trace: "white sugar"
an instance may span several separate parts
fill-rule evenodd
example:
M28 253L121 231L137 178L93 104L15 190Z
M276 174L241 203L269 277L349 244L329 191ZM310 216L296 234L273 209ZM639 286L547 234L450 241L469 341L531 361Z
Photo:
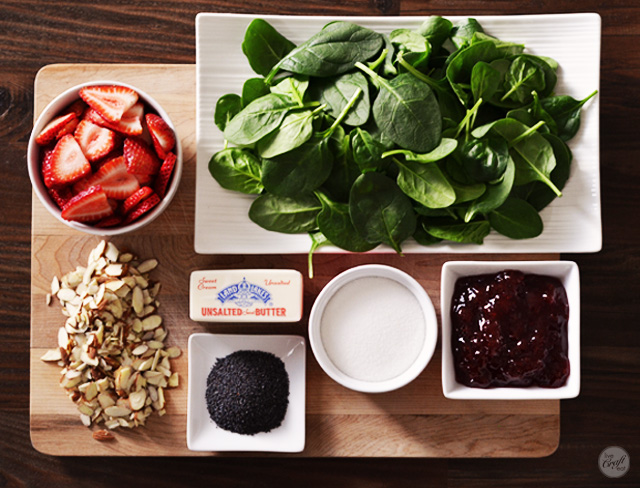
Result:
M426 326L423 312L414 294L404 286L392 279L373 277L365 277L347 283L336 292L326 305L321 319L321 336L326 353L337 368L352 378L365 381L384 381L400 375L412 365L423 346Z

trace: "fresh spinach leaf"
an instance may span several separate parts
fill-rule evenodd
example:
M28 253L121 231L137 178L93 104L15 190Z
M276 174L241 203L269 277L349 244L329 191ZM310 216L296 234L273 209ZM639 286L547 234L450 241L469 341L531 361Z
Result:
M409 29L397 29L392 31L389 37L392 43L394 44L400 49L406 52L429 53L431 49L431 47L427 39L420 34Z
M503 204L512 191L515 175L515 164L511 158L509 158L505 172L502 179L498 182L494 184L488 184L484 193L472 202L467 209L464 219L465 222L470 222L479 214L485 215L499 207Z
M412 236L417 243L424 246L430 246L442 242L442 239L431 235L427 233L424 229L423 225L419 221L414 233Z
M409 199L397 186L393 181L380 173L369 172L362 175L355 181L350 193L349 206L349 211L354 227L366 240L372 243L382 242L392 247L396 252L401 253L401 243L414 233L416 225L416 217Z
M225 139L237 145L248 145L256 142L279 127L286 115L293 107L288 97L276 94L268 94L251 102L227 123L224 131Z
M249 210L249 218L255 223L267 230L290 234L300 233L312 231L317 227L316 218L321 208L320 203L313 194L300 194L294 197L284 197L266 193L255 199Z
M383 160L383 154L386 148L381 142L373 138L369 132L360 128L357 128L351 131L351 141L353 160L357 165L362 173L369 171L384 171L390 162Z
M253 101L269 93L269 88L264 82L264 78L250 78L243 84L242 93L242 107L246 106Z
M561 192L550 179L550 175L556 164L554 152L549 142L539 133L534 128L530 128L518 121L513 119L505 118L478 128L471 133L475 137L480 138L491 131L504 137L511 147L510 154L516 164L515 185L522 185L537 180L541 181L554 191L557 196L561 196Z
M290 151L300 146L309 140L313 134L313 113L310 109L303 111L291 112L286 115L277 131L274 131L258 141L256 148L262 158L273 158Z
M456 194L453 187L437 164L423 164L411 161L406 161L402 162L398 159L394 159L400 170L397 179L397 185L406 195L423 205L430 208L443 208L452 205L456 199Z
M454 204L456 205L467 202L476 200L483 195L486 191L487 186L483 183L463 184L458 183L454 181L449 181L454 190L456 196Z
M433 224L424 221L423 227L426 232L436 238L448 240L461 243L465 243L482 244L484 239L490 232L491 227L488 221L483 220L466 223Z
M408 73L401 74L390 80L384 79L360 63L358 67L379 83L380 90L373 104L373 116L382 133L399 145L409 150L421 153L429 152L440 144L441 136L442 120L438 103L432 91L427 85Z
M452 88L462 103L466 106L469 99L469 95L466 90L470 90L471 76L475 64L481 61L490 63L498 59L502 59L522 53L524 46L519 44L505 43L497 43L491 40L484 40L471 45L457 52L447 67L446 72L446 76Z
M309 86L309 81L308 77L300 75L295 75L293 76L288 76L275 85L270 88L270 91L277 94L284 95L288 97L299 106L303 106L305 93Z
M351 187L361 172L353 160L349 135L345 135L343 130L339 135L336 130L332 135L329 141L330 148L334 155L334 161L329 178L323 183L322 187L335 201L344 202L348 202L349 194Z
M437 147L428 153L415 153L411 151L400 149L388 151L382 154L382 158L386 158L395 155L403 155L407 161L413 161L425 164L436 162L445 158L454 152L458 144L457 140L450 138L443 137Z
M354 67L356 62L365 62L380 52L384 42L383 37L379 34L371 30L349 22L340 21L330 23L304 43L294 49L275 65L267 77L268 84L279 70L283 70L306 75L320 77L337 75L348 71Z
M556 160L556 165L550 176L551 180L559 190L563 189L570 176L572 157L571 151L564 141L552 134L542 134L552 146ZM556 194L545 185L539 181L535 181L517 189L524 189L523 197L539 212L543 209L556 198Z
M563 95L542 99L540 103L542 107L556 122L558 130L557 134L563 141L567 141L575 136L579 129L580 125L580 112L583 105L594 96L596 95L597 91L595 91L582 100L576 100L569 96Z
M237 191L247 194L260 194L264 188L261 182L261 168L260 161L252 154L249 151L237 148L228 148L214 154L210 160L208 167L210 173L213 177L223 188Z
M316 196L320 201L322 205L322 209L317 217L317 222L319 230L328 238L331 243L345 250L353 252L366 252L376 247L380 243L372 243L364 239L355 228L351 220L349 212L349 205L344 203L334 202L321 192L316 192Z
M267 22L262 19L256 19L251 22L247 28L242 46L242 50L247 58L252 69L259 75L266 76L279 61L295 47L295 44L290 41L283 36Z
M501 102L510 99L522 105L532 102L532 91L543 92L546 86L545 81L545 74L540 67L526 56L518 56L512 62L505 76L505 84L504 89L505 93L501 98Z
M417 30L416 32L426 38L429 42L434 52L437 52L443 44L450 36L453 25L451 21L439 16L431 16L425 20Z
M236 94L226 94L219 98L216 104L214 115L214 121L216 125L221 131L225 130L226 126L233 117L242 110L243 107L241 98Z
M543 222L535 208L525 201L514 197L509 197L500 207L488 214L489 221L493 229L506 236L513 239L524 239L536 237L542 233L543 227Z
M509 147L505 139L498 137L486 137L479 139L472 139L463 144L459 152L459 157L466 173L470 176L472 180L483 183L495 181L502 177L506 169L508 160L510 159L509 151Z
M473 18L467 18L466 20L453 27L451 33L451 40L458 51L470 45L473 37L476 32L484 33L484 30L478 21Z
M274 195L287 196L293 196L303 193L308 193L320 187L332 172L333 155L329 148L329 143L327 138L314 137L300 146L288 152L263 161L262 182L266 190Z
M350 101L358 89L362 90L362 95L358 97L354 105L349 111L343 121L346 125L353 126L360 126L366 123L369 118L370 112L370 106L369 85L364 75L358 72L344 74L334 78L323 78L318 80L314 87L314 91L317 91L317 98L320 103L327 105L326 111L336 119Z
M498 90L501 84L502 76L500 72L494 68L488 63L479 60L474 66L471 73L471 90L474 99L474 103L481 99L486 100L491 100Z

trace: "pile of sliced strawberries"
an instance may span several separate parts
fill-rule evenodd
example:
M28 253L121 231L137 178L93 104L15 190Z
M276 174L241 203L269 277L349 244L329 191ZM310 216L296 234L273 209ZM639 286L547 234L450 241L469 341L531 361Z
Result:
M157 205L164 197L176 163L176 157L173 151L176 141L174 132L162 118L154 113L145 113L146 109L137 92L127 87L111 85L107 86L86 86L79 91L80 98L44 127L35 140L41 147L42 177L51 197L60 208L64 219L91 224L100 227L111 227L129 224L140 218Z

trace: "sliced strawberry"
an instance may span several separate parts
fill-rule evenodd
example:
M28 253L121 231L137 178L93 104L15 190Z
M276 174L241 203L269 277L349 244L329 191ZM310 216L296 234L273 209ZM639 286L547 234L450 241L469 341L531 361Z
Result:
M176 142L175 136L173 131L161 117L155 114L147 114L145 118L157 155L162 159L166 158L168 152L172 150Z
M155 191L159 196L160 198L164 198L168 184L174 169L176 161L176 156L172 153L168 153L167 157L162 164L160 171L156 179L154 187Z
M48 189L48 192L52 199L61 210L65 207L68 202L72 199L74 195L69 187L64 187L59 189L51 188Z
M144 111L144 105L141 103L137 103L124 113L120 121L116 122L117 123L110 122L104 118L94 109L90 109L85 113L85 118L96 124L116 131L125 135L134 136L138 136L143 133L142 118Z
M51 145L42 149L41 159L42 161L41 171L46 188L51 188L56 185L51 179L52 174L51 169L51 164L53 153L55 146Z
M79 93L81 98L91 107L98 111L102 117L111 122L118 122L126 111L132 107L138 101L138 95L134 90L122 86L108 85L99 85L97 86L90 86L82 88Z
M74 136L78 142L83 152L89 161L94 162L107 155L115 146L115 138L114 134L111 130L99 126L87 120L82 120L74 132Z
M82 99L78 99L70 105L64 110L64 113L75 113L78 120L82 119L84 114L87 107L86 103Z
M160 203L160 199L157 195L153 194L146 199L139 203L137 206L132 209L123 222L123 225L127 225L134 221L138 219L153 208Z
M125 214L129 213L132 209L142 201L154 194L153 190L147 186L142 187L127 198L123 203L122 208L122 212Z
M95 227L104 228L114 227L120 225L123 221L123 217L119 215L112 215L101 220L94 225Z
M91 172L91 166L84 155L78 143L72 135L69 134L62 137L57 143L49 160L43 161L43 176L46 186L51 187L55 187L64 186L75 182Z
M44 127L35 140L37 144L41 145L45 145L54 140L59 132L72 120L77 118L75 113L69 113L55 118Z
M160 170L160 162L149 146L140 138L127 137L124 142L123 152L127 162L128 172L136 174L145 174L154 175Z
M132 175L128 173L125 158L121 156L110 161L101 166L92 176L74 185L74 191L82 191L92 186L100 185L109 198L117 200L124 200L139 189L140 186L137 179Z
M71 220L81 222L94 222L109 216L113 214L113 210L109 204L105 193L99 185L93 186L73 197L65 206L62 212L62 218L66 220Z
M79 119L77 118L72 118L56 135L56 139L59 139L65 135L73 133L77 127L79 123Z
M154 178L154 176L152 175L136 173L132 173L136 178L141 186L145 186L149 185L153 182Z

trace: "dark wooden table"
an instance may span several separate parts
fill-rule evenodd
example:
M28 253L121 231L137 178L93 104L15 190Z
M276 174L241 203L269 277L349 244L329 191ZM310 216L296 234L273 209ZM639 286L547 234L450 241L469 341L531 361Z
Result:
M640 196L640 3L633 1L562 0L527 2L522 0L482 1L354 0L350 2L311 0L307 2L279 0L273 2L227 1L204 2L190 1L143 2L117 0L108 2L2 0L0 8L0 487L133 485L288 486L552 486L557 487L640 486L640 404L640 298ZM32 449L29 436L29 314L31 190L26 167L26 146L32 125L34 76L43 65L62 62L195 63L194 17L200 11L248 13L350 15L468 15L597 12L602 16L601 111L601 176L604 246L600 254L562 255L579 263L582 281L582 390L579 398L561 403L561 439L558 451L548 458L520 460L373 459L141 459L51 458ZM597 460L601 450L610 445L625 447L632 461L631 471L621 479L609 480L598 471Z

